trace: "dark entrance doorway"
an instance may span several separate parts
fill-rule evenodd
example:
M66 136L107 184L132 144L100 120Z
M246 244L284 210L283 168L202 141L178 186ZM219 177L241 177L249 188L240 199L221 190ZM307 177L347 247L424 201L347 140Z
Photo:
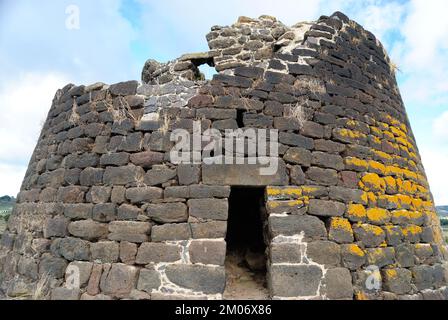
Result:
M264 197L264 188L238 187L232 187L229 199L229 212L226 241L227 243L227 252L225 265L227 276L226 288L224 294L224 299L268 299L268 291L266 287L266 246L264 233L265 227L266 215Z

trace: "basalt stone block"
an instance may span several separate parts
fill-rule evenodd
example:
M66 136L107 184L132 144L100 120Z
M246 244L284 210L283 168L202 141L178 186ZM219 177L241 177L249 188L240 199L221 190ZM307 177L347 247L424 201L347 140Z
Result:
M351 203L349 202L360 204L364 203L363 198L362 200L363 192L364 191L357 189L351 189L342 187L332 186L329 189L329 195L330 199L335 200L342 201L346 203Z
M136 259L136 264L144 264L164 262L174 262L181 259L181 247L176 245L160 243L144 243L139 247Z
M313 139L305 137L299 134L292 133L286 132L280 132L278 139L279 142L290 146L298 147L310 150L314 148L314 143Z
M68 230L71 235L88 240L95 240L107 237L108 231L108 225L103 223L96 222L91 220L81 220L72 222L68 225Z
M208 294L212 294L223 293L225 286L225 281L226 279L224 267L213 267L198 265L172 264L166 267L166 274L169 280L179 286L195 291L199 291Z
M62 238L59 243L59 252L61 256L70 261L88 261L90 257L89 246L90 248L90 243L87 241L75 238Z
M131 162L137 166L139 166L146 169L150 168L154 165L163 163L164 158L164 154L159 152L149 151L143 151L145 152L135 153L131 154L130 159Z
M96 204L93 208L92 213L92 219L96 221L103 222L108 222L112 221L116 219L116 205L111 203L104 203L100 204Z
M334 169L339 171L344 169L345 167L342 157L338 155L335 155L317 151L312 153L312 158L311 162L312 164L320 167Z
M263 68L253 67L249 67L241 66L243 67L239 67L235 68L234 72L236 76L240 76L255 79L260 78L263 76L264 70Z
M145 184L152 186L159 185L164 183L170 180L175 178L177 174L177 170L175 169L171 169L167 167L163 166L157 166L147 172L144 179Z
M341 262L341 250L339 245L333 242L329 241L313 241L307 244L307 258L314 262L322 265L331 266L339 266Z
M415 265L414 258L414 248L412 245L408 244L402 244L395 247L395 257L399 267L406 268L407 268L411 267Z
M72 289L61 287L57 287L52 290L50 299L52 300L63 301L68 301L79 300L81 295L81 293L80 289L76 289L76 288Z
M67 264L66 260L62 258L60 258L49 256L44 256L42 260L40 261L39 266L39 274L40 276L45 275L51 276L55 278L60 279L64 277Z
M294 243L272 243L269 250L270 256L270 263L301 263L303 259L302 259L305 250L305 246L300 244Z
M100 285L101 291L107 295L118 297L126 297L136 286L138 277L139 269L135 267L122 264L112 264L112 266L108 272L102 277Z
M140 243L148 241L148 235L151 230L151 224L147 222L125 221L114 221L109 224L108 228L110 232L108 239L114 241L125 241L135 243Z
M129 163L129 161L130 155L127 153L121 152L119 153L115 153L103 154L100 159L100 164L103 166L123 166ZM133 161L132 162L135 164Z
M316 296L318 293L318 289L323 276L322 269L314 265L274 265L270 267L271 277L269 285L272 292L273 296L280 297L305 297Z
M306 172L306 177L316 183L321 184L326 186L330 186L337 185L338 181L338 175L336 170L330 169L324 169L316 167L310 167Z
M102 183L104 169L98 168L85 168L80 174L80 184L83 186L88 186L97 185Z
M224 238L226 234L227 228L227 221L209 221L211 222L194 223L190 223L192 233L192 237L195 239L218 238Z
M382 276L384 289L390 292L398 294L406 294L410 293L412 289L411 282L412 278L412 274L409 270L402 268L398 268L394 269L387 269L383 270L381 274Z
M59 188L58 192L57 197L58 202L69 203L82 203L84 200L85 191L86 189L82 187L74 186L69 186L67 187L63 187Z
M225 198L229 197L230 193L230 187L228 186L220 186L198 185L190 185L188 188L189 193L188 193L190 198Z
M152 220L158 223L171 223L186 222L188 219L187 204L179 202L175 202L173 203L149 204L146 209L149 216Z
M189 216L202 220L227 220L228 214L228 201L225 199L192 199L188 200Z
M122 185L135 184L139 181L142 181L145 173L143 169L140 167L129 165L130 166L116 167L107 167L104 173L103 178L103 183L106 185Z
M152 268L150 269L146 269L146 268L140 270L139 279L137 285L137 289L145 292L150 293L154 290L156 290L160 287L161 283L160 276L158 272Z
M352 300L354 291L352 283L352 278L349 270L345 268L335 268L327 270L325 277L322 284L322 290L328 299L335 300L347 299Z
M89 280L92 271L93 265L94 264L90 262L76 261L69 264L65 275L66 281L69 281L69 279L72 274L69 269L79 271L79 284L81 288L85 287L87 284Z
M226 254L226 242L221 240L217 241L211 241L193 240L189 246L189 251L190 259L193 264L198 263L205 264L224 265L224 262Z
M433 285L434 281L433 282L434 278L433 275L434 271L432 267L424 265L419 265L421 266L416 266L412 268L411 269L413 280L413 282L419 291L420 290L431 289Z
M134 264L135 262L136 256L138 249L138 248L137 244L124 241L120 242L120 258L121 262L128 264Z
M237 165L227 164L218 164L202 165L202 180L204 184L211 185L222 185L245 186L287 185L288 183L288 177L285 163L281 159L271 158L270 166L268 165L250 164L241 164Z
M191 238L191 231L190 227L188 223L178 223L176 224L171 224L157 225L152 227L151 234L151 239L153 242L172 241L187 240Z
M286 162L294 164L298 164L303 166L308 167L311 165L312 155L310 151L302 148L289 148L283 158Z
M92 243L90 246L91 256L94 261L102 263L110 263L117 262L119 257L119 243L112 241L101 241L96 243Z
M59 216L55 217L47 220L43 230L45 239L46 238L59 237L63 237L67 235L67 229L69 222L67 218Z
M161 188L153 187L137 187L135 188L130 188L126 190L126 198L132 203L137 203L150 202L154 200L161 199L162 197L163 192Z
M189 198L190 196L189 188L186 186L174 186L170 187L166 187L164 190L164 198L167 199L174 199Z
M366 256L365 251L355 244L344 244L346 245L341 245L341 249L342 265L347 268L351 270L356 270L362 267L366 262Z
M386 247L388 248L367 248L366 251L367 262L369 265L373 265L377 266L381 268L385 266L392 265L395 263L395 249L391 247Z
M89 203L90 202L97 204L106 203L110 200L111 192L112 188L110 187L94 186L93 185L88 193L87 192L86 199Z
M365 224L357 224L353 225L353 229L356 241L359 241L367 247L377 247L385 241L385 234L382 228L373 225Z
M133 81L120 82L112 85L109 87L109 91L114 95L119 96L124 96L135 95L137 91L137 88L139 84L138 81L133 80Z
M319 239L327 239L327 232L324 224L321 220L316 217L311 216L307 215L289 215L287 216L270 216L268 220L269 228L271 232L273 237L281 235L287 236L291 236L298 235L302 232L304 232L306 238L318 240Z
M308 213L313 215L322 216L328 217L341 216L343 215L346 209L346 205L342 203L334 201L322 200L316 199L312 199L309 203Z
M126 204L122 204L117 210L117 218L120 220L137 220L139 216L144 214L144 211L138 207L133 205Z

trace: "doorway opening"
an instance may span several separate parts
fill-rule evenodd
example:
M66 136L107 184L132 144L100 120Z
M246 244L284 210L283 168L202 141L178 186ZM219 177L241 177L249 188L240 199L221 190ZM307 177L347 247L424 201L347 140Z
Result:
M226 241L227 243L227 249L225 265L227 277L226 287L223 298L228 300L241 299L258 300L269 299L269 294L266 282L266 214L264 198L264 188L240 187L232 187L229 199L229 212Z

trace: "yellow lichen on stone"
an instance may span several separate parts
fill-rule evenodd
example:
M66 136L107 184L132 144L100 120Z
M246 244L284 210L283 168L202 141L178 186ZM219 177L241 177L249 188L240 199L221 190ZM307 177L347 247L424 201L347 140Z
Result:
M288 201L268 201L267 203L267 207L270 209L275 209L281 207L302 207L307 204L306 203L304 200L292 200Z
M345 164L348 166L354 167L360 169L361 169L364 171L368 171L368 167L369 165L367 161L365 160L353 157L349 157L345 158Z
M360 187L365 191L369 191L384 192L386 185L384 179L380 178L377 173L367 173L362 177L360 182L359 183Z
M378 150L373 150L374 153L385 163L392 160L393 159L392 156L382 151Z
M366 217L366 210L364 206L360 204L349 204L348 207L347 212L348 216L354 218L352 219L360 220Z
M422 228L419 226L413 225L409 225L403 228L402 227L402 231L405 236L406 236L410 235L408 234L417 235L422 233Z
M336 229L341 229L347 232L352 233L353 233L353 231L350 223L347 219L338 217L335 217L331 219L330 227Z
M381 138L383 136L383 132L378 128L373 126L370 126L371 133L375 135L376 136Z
M393 134L388 131L383 131L384 136L390 140L393 141L395 137L394 136Z
M352 254L360 257L364 257L365 256L365 252L357 245L355 244L352 244L348 245L348 251Z
M288 187L284 188L272 187L267 187L266 190L268 196L276 197L277 196L283 196L293 198L300 198L302 195L302 188L300 187Z
M410 206L412 202L412 198L406 195L399 194L395 196L397 196L400 202L401 207L406 208L410 207Z
M396 127L390 127L390 130L395 136L400 137L406 138L407 137L406 133L403 132L400 128Z
M362 224L360 227L366 231L366 232L374 234L374 235L379 236L383 235L384 233L383 229L380 227L368 224Z
M396 190L397 186L396 181L393 177L389 176L387 176L383 178L386 184L386 188L389 190Z
M386 222L390 220L390 215L389 211L386 210L381 208L370 208L368 209L367 210L367 218L373 223L382 223Z
M394 222L394 220L400 221L407 222L410 220L410 215L409 211L405 210L396 210L391 213Z
M397 271L394 269L386 269L384 272L387 278L388 277L389 279L393 278L396 278L398 275Z
M409 214L411 220L418 220L422 219L423 215L424 215L423 212L417 211L410 211Z
M379 162L372 160L370 160L369 163L369 167L370 171L377 172L375 173L380 173L384 175L386 172L386 166L382 164Z
M343 128L339 130L340 135L344 137L347 137L353 139L366 138L366 135L358 131Z

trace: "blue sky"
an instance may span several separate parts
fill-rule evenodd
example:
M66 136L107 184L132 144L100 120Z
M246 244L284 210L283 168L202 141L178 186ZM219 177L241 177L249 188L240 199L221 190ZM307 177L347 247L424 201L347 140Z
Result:
M448 37L448 0L403 0L391 1L369 0L273 0L230 0L220 1L198 0L93 0L44 0L40 1L0 0L0 194L17 194L41 127L49 108L55 91L67 83L88 84L98 81L112 83L130 79L140 79L140 71L146 59L152 58L165 62L184 53L208 50L205 36L212 25L230 25L241 15L256 17L265 14L274 15L288 26L304 20L315 20L321 15L328 15L335 11L340 10L372 32L381 40L400 69L397 77L437 205L448 204L448 192L446 186L448 179ZM68 30L65 23L68 16L66 9L70 4L79 7L79 29Z

